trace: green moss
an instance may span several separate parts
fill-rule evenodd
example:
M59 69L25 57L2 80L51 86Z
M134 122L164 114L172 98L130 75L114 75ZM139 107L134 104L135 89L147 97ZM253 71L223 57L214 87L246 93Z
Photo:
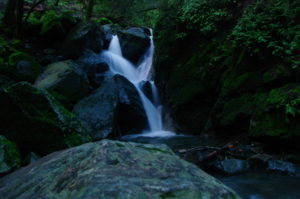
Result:
M61 16L54 11L48 11L42 16L41 20L42 26L41 30L41 34L44 34L55 27L57 27L63 31L64 31L63 27L61 23Z
M8 172L21 166L21 157L18 149L17 148L16 144L13 143L8 140L3 136L0 135L0 174Z
M41 67L34 57L27 53L19 51L18 51L11 54L8 59L8 66L4 65L0 66L1 71L3 71L3 73L18 79L26 80L30 79L31 80L35 79L39 74L41 70ZM22 61L24 61L29 64L28 68L19 68L18 64Z

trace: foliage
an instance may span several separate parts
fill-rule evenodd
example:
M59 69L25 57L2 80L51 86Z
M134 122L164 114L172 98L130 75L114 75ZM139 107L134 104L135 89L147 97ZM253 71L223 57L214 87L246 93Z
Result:
M204 35L208 35L217 32L219 27L223 25L232 21L233 19L233 9L235 6L236 0L186 0L183 6L180 11L180 17L181 21L187 24L187 28L193 30L197 30Z
M293 67L299 66L300 62L300 27L298 18L300 14L300 1L267 0L259 0L247 8L244 14L233 30L231 36L236 46L244 48L251 54L267 60L271 57L278 59Z
M60 21L61 16L59 16L56 12L51 10L51 11L46 12L41 18L42 27L41 32L41 34L43 34L50 30L54 27L56 26L62 29L63 29L62 25Z

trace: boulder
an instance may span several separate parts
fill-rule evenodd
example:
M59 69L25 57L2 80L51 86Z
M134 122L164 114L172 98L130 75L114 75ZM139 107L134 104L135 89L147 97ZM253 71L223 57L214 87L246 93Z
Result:
M74 106L73 111L82 122L84 126L95 140L104 138L114 133L114 137L120 133L125 134L134 129L137 131L141 131L146 127L147 123L146 115L144 110L138 93L133 85L125 78L119 75L115 75L114 77L108 78L102 83L102 85L89 96L83 99Z
M146 28L137 28L133 27L135 28L130 28L122 31L118 31L117 35L118 34L122 51L123 56L133 63L138 64L140 60L150 46L150 42L149 33Z
M6 139L5 137L0 135L0 176L7 173L12 171L17 168L19 168L21 164L21 157L19 152L15 144Z
M64 61L58 62L48 65L43 73L39 76L35 82L35 86L39 88L47 89L48 91L57 93L58 95L63 97L67 101L72 103L76 102L87 95L90 91L89 83L85 73L77 63L71 60Z
M83 69L87 75L90 85L94 88L98 88L102 83L104 81L105 77L110 75L111 74L112 74L109 69L109 64L108 66L107 61L97 54L91 51L87 52L79 59L79 61L83 66Z
M1 65L0 68L0 72L3 74L7 75L7 76L19 81L27 81L32 82L39 74L41 70L41 67L34 57L27 53L18 51L18 52L13 53L9 56L9 60L8 65Z
M236 159L230 158L232 159L226 159L218 162L218 164L216 166L217 169L221 172L228 175L232 175L241 173L245 172L249 170L249 166L246 160L242 160Z
M97 53L99 53L103 48L105 44L105 34L101 27L95 23L91 22L82 22L75 26L70 32L68 36L67 36L63 46L63 55L69 58L76 58L80 56L85 51L83 50L89 49Z
M286 174L294 176L300 176L300 168L296 165L292 163L283 161L281 160L270 160L268 163L267 171L268 169L268 171L282 174Z
M65 109L57 100L46 91L42 89L39 89L28 83L24 82L20 82L6 88L0 95L1 111L0 122L1 133L11 140L17 143L21 151L25 154L29 152L34 152L40 155L44 155L54 151L84 143L89 141L90 139L85 130L74 114Z
M0 194L3 198L10 199L16 198L21 199L68 199L72 198L83 199L114 199L118 198L127 199L142 199L146 198L159 199L167 198L186 199L239 199L240 197L231 190L216 179L210 176L195 166L181 159L177 156L165 145L156 145L121 142L117 141L103 140L99 142L90 143L66 150L54 153L43 158L34 163L0 179Z

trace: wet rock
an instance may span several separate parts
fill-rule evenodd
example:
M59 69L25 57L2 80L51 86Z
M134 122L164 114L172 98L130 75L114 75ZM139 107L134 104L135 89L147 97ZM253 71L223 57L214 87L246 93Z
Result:
M54 151L88 142L90 139L85 130L77 119L76 116L67 110L52 96L46 91L42 89L39 89L28 83L24 82L20 82L12 85L4 90L0 96L1 109L0 122L1 133L11 140L16 142L21 151L25 154L29 152L34 152L40 155L44 155Z
M97 90L95 90L93 94L83 99L74 106L73 111L82 122L84 126L95 140L104 138L110 135L114 134L116 137L119 133L123 135L134 129L135 131L142 130L146 127L146 118L142 103L140 100L139 95L134 86L126 79L119 75L107 78Z
M61 199L75 198L90 199L95 199L99 198L112 199L118 198L127 199L139 199L146 198L161 199L165 198L190 199L239 199L240 197L227 187L195 166L181 159L172 152L169 148L164 145L155 145L131 143L115 141L104 140L100 142L91 143L59 152L54 153L1 179L0 180L0 195L7 199L12 199L17 197L20 199L38 199L42 198Z
M217 160L216 168L221 172L225 174L232 175L241 173L245 172L249 170L249 166L246 160L232 159L224 159L226 160L218 161Z
M90 91L89 83L85 73L77 63L71 60L64 61L58 62L48 65L43 73L39 76L35 82L35 87L46 89L51 92L54 92L60 96L60 97L69 102L72 103L76 102L87 95Z
M112 74L109 70L109 66L106 61L102 57L95 53L91 51L87 52L86 53L86 54L79 59L79 62L83 65L83 69L87 75L90 85L94 88L98 88L102 83L107 76L111 76Z
M16 145L10 141L5 138L4 136L0 135L0 176L12 171L15 169L19 168L21 165L21 157Z
M296 176L300 176L300 168L296 165L292 163L279 160L270 160L268 163L267 171L278 173L292 175Z
M70 32L65 41L63 49L63 54L65 57L72 58L78 58L87 49L89 49L96 53L98 53L104 48L105 42L105 34L103 30L102 30L100 26L92 22L83 22L77 25L76 25L74 29L70 31Z
M35 162L39 159L41 158L36 154L34 152L30 152L26 157L25 162L26 166L27 165Z
M273 157L267 154L257 154L255 155L254 155L248 159L249 164L251 168L256 169L263 169L267 167L268 165L269 160L273 159L271 158Z
M135 28L131 28L121 31L119 31L118 34L123 55L126 58L130 61L135 64L138 64L139 61L142 56L150 46L150 40L149 35L145 29L143 28L137 28L133 27Z

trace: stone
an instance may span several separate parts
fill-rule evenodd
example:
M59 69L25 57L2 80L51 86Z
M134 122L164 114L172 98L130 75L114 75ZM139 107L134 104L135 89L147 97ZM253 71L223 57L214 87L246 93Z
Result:
M292 163L283 161L281 160L273 160L275 159L268 161L268 165L267 169L268 171L282 174L286 174L296 176L300 176L300 168L296 165Z
M92 137L96 140L112 136L123 135L134 129L135 132L143 130L147 125L146 115L144 110L138 93L133 85L125 78L119 75L115 75L114 77L110 77L105 80L99 88L95 90L92 94L80 101L74 106L73 111L82 122L82 123Z
M78 101L82 98L88 95L90 91L89 83L86 75L83 69L75 62L71 60L66 60L64 61L58 62L48 65L41 75L37 78L34 85L39 88L47 89L49 91L58 94L71 103L74 103Z
M65 41L63 45L63 52L62 52L65 57L72 58L77 58L81 56L85 50L89 49L96 53L98 53L104 48L105 42L105 34L103 30L102 31L101 26L100 26L92 22L89 22L85 21L87 22L82 22L75 26L70 32Z
M250 167L254 169L262 169L267 167L268 165L269 160L273 159L272 158L272 156L267 154L257 154L252 156L248 159L248 160Z
M4 136L0 135L0 176L8 173L20 167L21 165L21 156L17 147L14 143L6 139Z
M39 89L28 83L24 82L20 82L7 87L0 95L1 111L0 122L1 133L11 140L17 143L18 146L23 153L35 152L39 155L44 155L54 151L81 144L90 141L90 138L75 115L66 109L52 96L45 90Z
M112 74L109 70L109 66L105 60L102 57L95 53L91 51L87 51L81 58L80 56L79 62L82 66L83 64L83 69L87 75L90 85L94 88L98 88L102 83L104 80L106 76L111 76Z
M217 168L223 173L230 175L238 174L241 173L245 172L249 170L249 166L246 160L242 160L236 159L230 158L232 159L226 159L221 161L220 160L218 165L217 163Z
M41 159L34 163L0 179L0 194L3 198L10 199L16 198L21 199L68 199L72 198L81 199L98 199L102 198L109 199L142 199L146 198L159 199L167 198L186 199L240 199L240 197L231 190L216 179L195 166L181 159L176 155L166 145L157 145L143 144L105 140L98 142L85 144L77 147L58 152L53 153Z
M141 58L149 47L150 47L150 40L149 36L147 32L144 28L139 28L133 27L125 30L119 31L117 33L119 37L121 47L123 56L134 64L138 64Z

